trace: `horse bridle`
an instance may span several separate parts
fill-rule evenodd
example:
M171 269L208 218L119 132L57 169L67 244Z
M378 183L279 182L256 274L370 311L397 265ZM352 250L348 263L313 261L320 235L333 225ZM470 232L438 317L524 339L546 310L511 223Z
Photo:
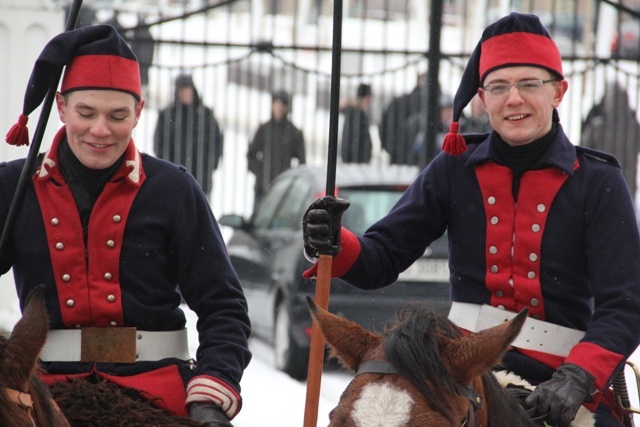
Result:
M9 401L16 404L27 411L30 419L34 427L36 426L35 420L33 418L33 400L30 394L25 392L10 388L5 388L4 391L8 397Z
M483 401L481 395L475 390L471 384L466 385L462 384L458 384L456 388L459 394L466 399L468 406L467 414L460 427L477 427L477 423L475 414L477 410L481 409L483 405ZM402 375L390 361L370 360L361 363L358 368L355 374L356 376L362 374L368 373L379 374L383 374Z

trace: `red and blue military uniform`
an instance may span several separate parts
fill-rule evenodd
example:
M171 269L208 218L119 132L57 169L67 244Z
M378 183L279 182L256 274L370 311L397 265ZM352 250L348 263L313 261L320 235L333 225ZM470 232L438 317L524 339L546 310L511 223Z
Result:
M566 358L536 351L518 349L510 352L504 362L507 368L536 383L549 379L555 368L565 361L576 364L595 376L599 392L607 389L616 374L640 342L640 332L635 325L640 324L640 242L634 208L617 160L607 154L572 145L560 127L556 136L532 168L521 175L516 203L512 193L513 173L501 160L492 143L495 133L469 142L469 150L457 157L441 153L419 176L388 215L372 226L360 237L344 229L341 235L342 250L333 262L333 274L362 289L376 289L394 282L398 275L422 255L429 244L447 231L450 251L449 264L452 302L486 304L516 312L527 306L531 317L586 332L584 338L572 348ZM314 273L312 269L304 273L307 278Z
M173 331L185 328L186 318L180 306L182 297L198 317L199 345L195 363L174 358L128 364L65 362L44 363L48 382L71 375L95 373L121 385L134 387L161 398L160 405L186 416L185 404L197 400L216 402L231 419L240 411L240 379L251 357L247 342L250 331L246 302L237 277L229 261L221 234L205 197L194 178L181 167L138 152L132 140L125 152L124 162L107 184L94 205L86 233L86 248L83 242L83 229L72 193L61 172L57 151L65 134L63 127L57 134L51 149L40 157L10 236L10 244L0 263L0 273L5 274L12 266L19 298L23 306L29 292L39 284L47 284L47 306L51 329L132 326L144 331ZM0 223L4 223L24 162L17 160L0 165Z

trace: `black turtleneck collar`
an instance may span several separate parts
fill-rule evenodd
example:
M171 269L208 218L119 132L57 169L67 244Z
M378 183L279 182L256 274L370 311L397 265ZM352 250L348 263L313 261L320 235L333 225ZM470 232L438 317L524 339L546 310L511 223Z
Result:
M496 132L495 135L495 144L496 150L500 158L505 164L513 170L515 176L519 176L525 171L533 169L535 164L545 150L554 140L558 130L558 125L554 122L551 129L546 135L539 139L527 144L519 146L511 146L504 141Z
M124 159L124 154L111 166L105 169L94 169L86 167L73 153L68 144L66 137L62 142L59 149L59 156L61 172L70 187L82 219L84 225L88 224L89 215L98 197L104 188L105 184L110 180L121 165Z
M520 146L511 146L504 141L496 132L494 132L495 142L494 146L499 157L513 172L514 177L512 183L512 193L515 200L518 200L518 195L521 175L525 172L536 168L536 163L542 154L554 140L558 131L558 125L553 121L551 131L541 138L530 143Z

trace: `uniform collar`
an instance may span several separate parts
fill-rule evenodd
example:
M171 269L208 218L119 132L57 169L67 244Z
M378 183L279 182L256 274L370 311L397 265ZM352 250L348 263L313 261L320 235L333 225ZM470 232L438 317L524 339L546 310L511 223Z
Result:
M556 168L570 175L573 175L576 158L576 150L574 145L569 140L559 123L558 126L558 131L554 140L541 155L534 168L539 169L550 166ZM487 161L492 161L501 163L500 159L493 145L497 136L495 132L491 132L485 140L478 144L470 145L472 151L465 165L471 167ZM473 149L474 145L478 148Z
M113 182L123 178L129 183L134 186L140 186L144 180L144 171L142 167L140 154L135 145L133 139L131 139L124 153L124 160L121 167L116 171L110 181ZM44 156L41 165L36 173L37 179L42 180L53 178L61 182L65 182L60 167L59 157L58 153L60 145L66 136L66 128L64 125L55 136L51 146Z

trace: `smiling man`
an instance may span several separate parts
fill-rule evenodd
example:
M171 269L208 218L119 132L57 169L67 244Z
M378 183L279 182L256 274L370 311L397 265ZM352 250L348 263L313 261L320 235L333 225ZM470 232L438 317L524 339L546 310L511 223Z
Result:
M302 221L305 251L311 259L332 246L342 248L333 261L333 274L360 288L375 289L389 284L422 255L429 244L448 231L452 309L448 317L464 330L478 331L499 323L528 307L529 318L502 364L538 387L525 401L534 417L555 426L568 427L582 403L595 413L596 426L621 426L623 421L609 386L640 341L640 297L640 243L632 199L617 161L612 155L573 145L561 127L557 110L569 86L564 79L560 52L537 16L513 13L487 26L469 61L454 99L453 122L440 154L428 165L387 216L358 236L340 227L342 212L349 206L345 200L326 197L313 202ZM458 131L462 111L477 94L488 112L492 133L463 136ZM304 273L308 277L315 275L316 266Z
M246 301L225 249L225 245L205 195L194 178L184 168L139 152L131 136L143 109L138 61L113 26L97 25L63 33L50 40L37 60L26 92L23 115L6 139L13 144L25 144L27 116L43 101L54 69L66 67L56 103L60 119L63 123L46 154L38 156L37 167L29 181L20 216L11 230L9 246L0 262L0 275L12 269L21 306L35 285L46 284L47 306L51 330L41 356L44 370L42 377L48 384L73 378L109 382L136 389L160 408L207 423L209 427L226 427L241 408L240 381L251 356L247 342L250 332ZM25 160L0 164L0 224L4 224ZM182 298L198 316L199 347L193 358L189 355L185 315L180 307Z

